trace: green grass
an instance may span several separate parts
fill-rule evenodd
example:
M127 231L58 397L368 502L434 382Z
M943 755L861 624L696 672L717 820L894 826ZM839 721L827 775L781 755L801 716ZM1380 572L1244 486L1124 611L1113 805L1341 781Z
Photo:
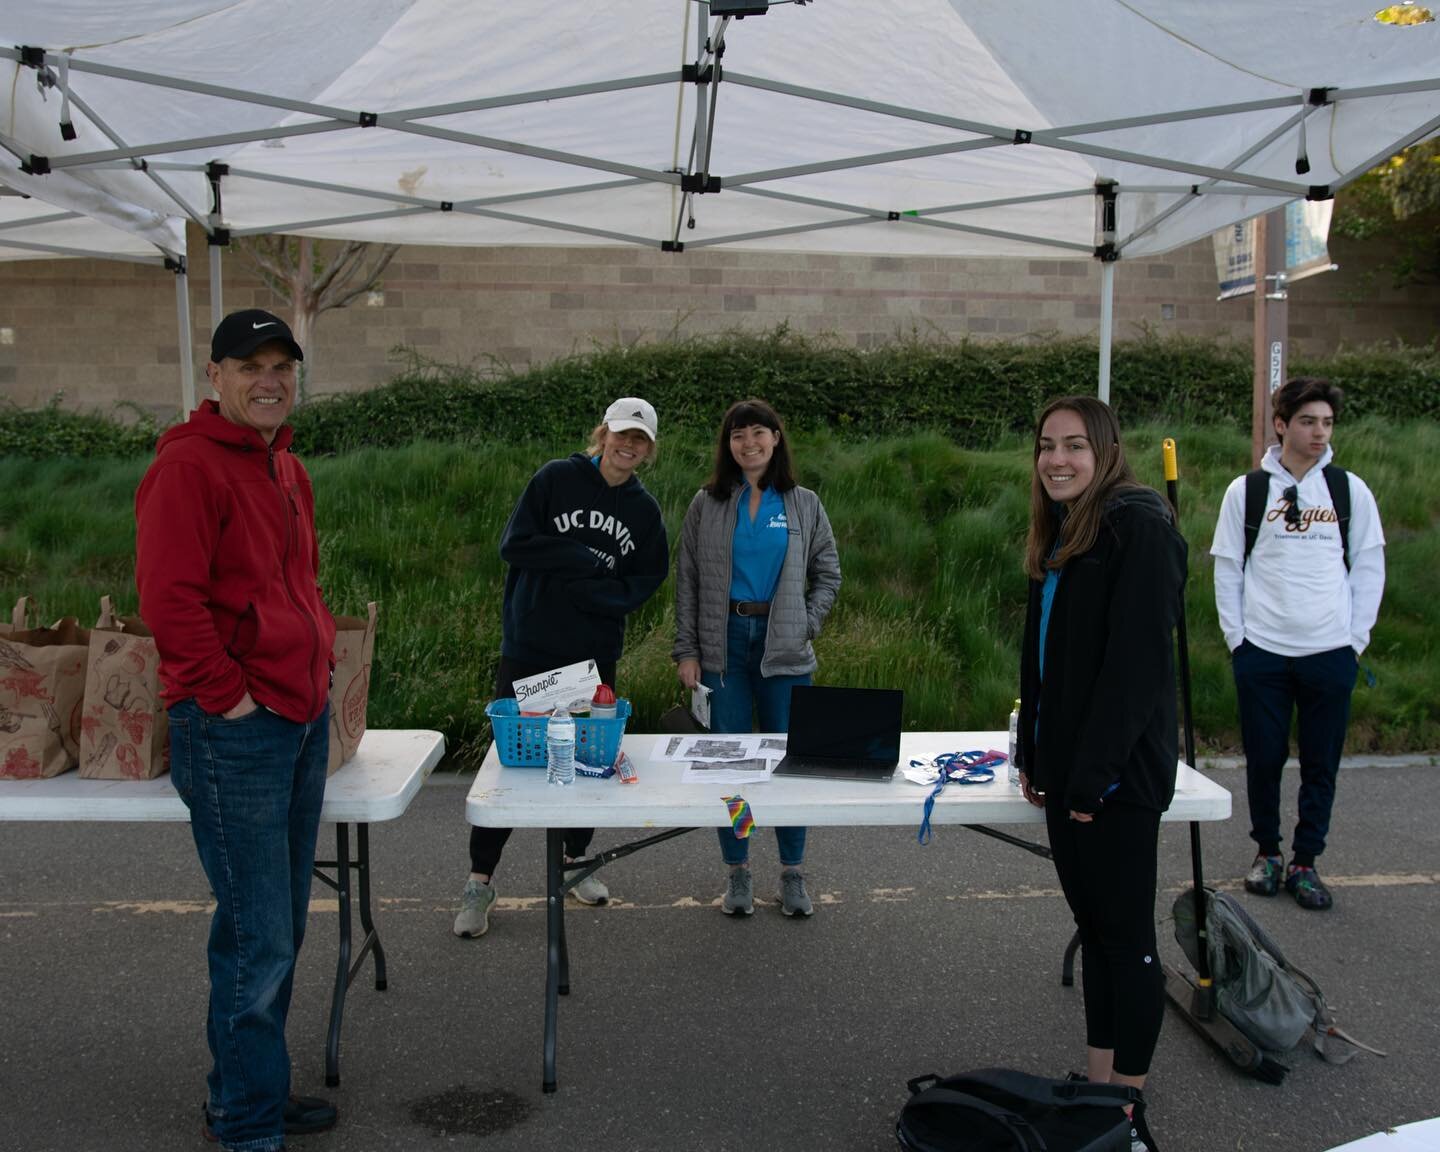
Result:
M821 682L906 688L906 724L913 729L1001 729L1015 693L1025 583L1020 563L1028 496L1028 451L1020 437L1005 437L985 449L963 448L936 431L869 439L821 431L793 436L803 483L820 491L838 538L845 583L818 646ZM382 609L372 678L371 725L441 728L464 763L483 753L489 735L484 713L498 652L503 571L496 545L514 500L547 451L532 444L419 444L312 460L321 529L322 579L334 610L355 615L373 598ZM1378 683L1356 689L1350 737L1351 750L1398 752L1440 748L1440 663L1434 651L1440 607L1430 588L1440 564L1440 492L1422 464L1440 453L1440 429L1428 421L1399 425L1372 418L1342 425L1339 462L1361 474L1377 493L1389 543L1387 594L1365 663ZM46 619L73 613L91 621L105 592L133 612L133 493L146 465L143 460L33 460L0 457L0 593L7 603L23 592L35 596ZM1197 733L1203 748L1238 746L1233 685L1215 617L1209 543L1223 489L1248 463L1248 433L1234 427L1150 427L1128 431L1126 449L1144 481L1160 486L1160 440L1174 434L1180 446L1182 529L1190 543L1188 618ZM635 702L634 730L646 730L680 697L669 657L674 624L669 582L630 621L620 689ZM661 503L673 542L684 509L707 470L712 447L709 435L681 432L667 437L646 482ZM559 455L578 445L555 443L548 452Z

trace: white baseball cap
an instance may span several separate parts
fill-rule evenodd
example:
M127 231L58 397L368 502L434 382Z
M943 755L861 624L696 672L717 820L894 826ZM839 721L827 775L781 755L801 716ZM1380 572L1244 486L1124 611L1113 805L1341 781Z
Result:
M604 422L611 431L641 430L655 443L657 437L658 423L655 409L647 400L634 397L623 397L613 402L605 412Z

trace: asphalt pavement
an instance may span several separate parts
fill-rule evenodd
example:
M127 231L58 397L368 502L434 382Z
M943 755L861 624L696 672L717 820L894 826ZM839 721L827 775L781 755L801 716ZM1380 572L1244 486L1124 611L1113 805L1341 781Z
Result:
M338 922L334 894L318 884L289 1027L295 1091L331 1096L342 1112L335 1132L290 1142L304 1152L574 1149L578 1152L888 1150L909 1077L999 1065L1055 1076L1084 1066L1080 990L1061 988L1058 969L1071 926L1049 862L957 827L941 827L923 848L911 829L812 829L806 863L818 913L808 921L784 919L771 895L778 872L773 836L760 829L753 855L761 904L749 920L721 916L722 869L712 831L702 830L642 851L601 871L616 899L604 908L569 907L572 993L560 1002L557 1094L541 1094L543 967L542 834L517 831L496 880L502 898L486 938L462 942L449 931L467 863L463 800L470 778L437 774L401 819L371 828L376 915L389 960L389 990L375 992L367 972L351 990L344 1023L341 1086L324 1088L324 1041ZM207 1054L203 1032L208 892L184 824L0 824L0 1150L198 1152ZM1332 837L1320 868L1338 901L1330 913L1306 913L1287 898L1240 897L1294 959L1318 979L1344 1029L1390 1054L1331 1067L1302 1046L1280 1086L1246 1078L1170 1011L1147 1086L1154 1132L1166 1152L1317 1152L1387 1127L1440 1114L1440 829L1440 766L1424 758L1351 764L1342 771ZM1210 773L1236 796L1232 819L1202 826L1207 878L1233 890L1251 859L1241 771L1227 764ZM1160 927L1164 957L1179 962L1168 909L1191 872L1185 825L1162 831ZM623 843L627 833L601 830L596 847ZM1294 769L1287 776L1287 820L1293 820Z

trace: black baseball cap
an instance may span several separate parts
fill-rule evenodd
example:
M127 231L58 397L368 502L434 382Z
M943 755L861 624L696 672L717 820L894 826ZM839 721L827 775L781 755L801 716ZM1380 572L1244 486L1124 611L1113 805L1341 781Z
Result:
M259 309L249 309L232 313L224 318L216 328L212 337L210 360L217 364L226 357L245 358L266 343L277 341L287 346L295 360L304 360L303 351L294 338L290 328L283 320L267 311Z

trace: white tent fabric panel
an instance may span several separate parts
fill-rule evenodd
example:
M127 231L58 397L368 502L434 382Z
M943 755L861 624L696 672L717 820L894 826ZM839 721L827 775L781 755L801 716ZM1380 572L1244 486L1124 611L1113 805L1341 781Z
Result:
M159 264L166 258L159 248L137 232L117 227L80 213L63 209L21 194L0 183L0 261L75 258L109 258ZM178 221L168 220L161 225L159 235L165 242L162 247L173 253L184 252L183 229Z
M1091 258L1103 238L1123 257L1162 253L1315 190L1322 196L1440 124L1440 26L1386 27L1372 19L1376 4L1351 0L1042 0L1015 6L984 0L813 0L738 21L708 19L695 0L454 4L448 0L210 0L137 0L122 7L57 0L0 17L0 145L36 174L13 173L18 187L154 239L161 221L188 218L239 234L276 231L428 244L723 244L760 250ZM695 83L681 68L712 63L699 45L724 43L721 83ZM1097 235L1096 184L1115 182L1114 237ZM77 139L60 138L61 86L68 86ZM218 215L204 166L225 163ZM721 191L682 192L684 178L719 177ZM44 74L18 52L20 46L44 50ZM1302 115L1309 172L1297 172Z

